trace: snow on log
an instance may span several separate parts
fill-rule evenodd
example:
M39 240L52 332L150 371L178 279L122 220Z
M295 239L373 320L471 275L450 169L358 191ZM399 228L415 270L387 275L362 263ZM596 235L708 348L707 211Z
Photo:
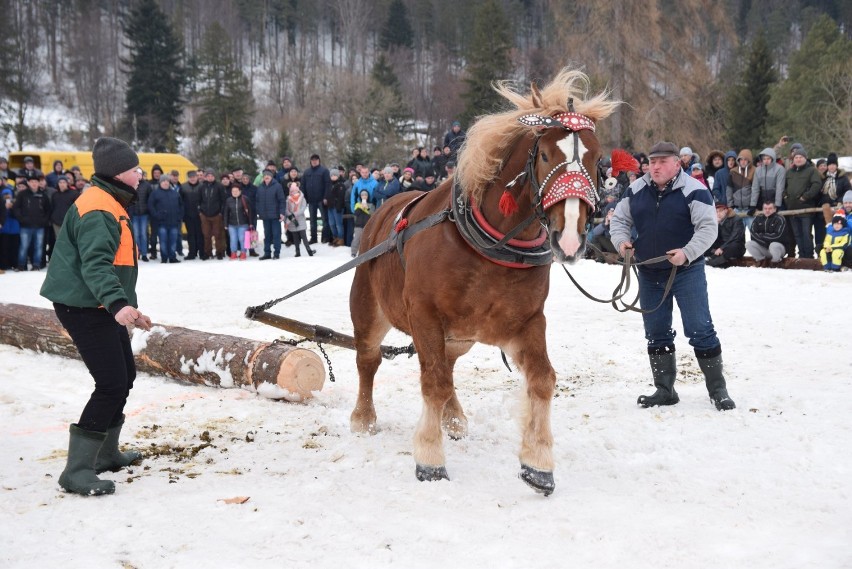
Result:
M252 387L260 394L269 398L299 401L310 398L313 391L321 390L325 380L325 367L319 356L309 350L279 343L261 342L238 337L210 333L174 326L153 325L151 331L133 330L131 340L138 370L154 375L164 375L187 382L217 387ZM0 303L0 342L21 348L80 359L78 351L52 310L8 303Z

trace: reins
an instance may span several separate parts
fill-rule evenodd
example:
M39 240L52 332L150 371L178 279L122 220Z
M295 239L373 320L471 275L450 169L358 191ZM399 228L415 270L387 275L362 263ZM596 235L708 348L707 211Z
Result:
M635 262L633 255L633 250L629 248L625 252L624 260L616 262L622 265L622 272L620 281L614 290L611 299L599 299L587 292L578 282L563 264L562 267L566 274L578 290L586 297L595 302L612 305L615 310L622 313L630 311L646 314L654 312L661 307L670 293L677 270L677 266L672 266L660 303L652 309L646 310L635 307L640 298L638 291L635 299L628 305L622 300L630 288L631 271L639 278L636 267L648 264L658 263L669 259L668 254L643 261ZM588 241L587 245L601 253L603 253ZM620 300L622 307L617 306Z

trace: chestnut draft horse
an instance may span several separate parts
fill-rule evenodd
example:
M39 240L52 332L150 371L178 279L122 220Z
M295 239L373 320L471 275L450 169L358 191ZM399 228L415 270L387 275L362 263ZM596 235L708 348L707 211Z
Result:
M503 82L495 90L515 106L515 110L481 117L469 130L454 176L429 193L404 192L383 203L365 227L360 248L362 253L397 235L405 245L357 267L350 296L360 386L351 421L351 431L376 433L376 414L373 402L373 379L381 360L380 343L392 326L411 336L419 358L423 408L414 439L416 474L420 481L448 479L442 440L442 426L453 440L467 435L467 420L454 390L453 371L456 360L479 342L499 347L524 374L526 383L522 441L520 452L521 478L535 490L548 496L554 489L550 407L556 379L546 348L544 305L548 293L551 262L572 263L585 252L585 225L595 203L601 147L594 134L595 122L610 115L619 103L603 93L586 100L580 99L588 88L588 78L580 71L564 69L541 91L533 84L529 95L521 95ZM431 218L437 220L418 232L417 222ZM406 239L402 236L407 230L417 231Z

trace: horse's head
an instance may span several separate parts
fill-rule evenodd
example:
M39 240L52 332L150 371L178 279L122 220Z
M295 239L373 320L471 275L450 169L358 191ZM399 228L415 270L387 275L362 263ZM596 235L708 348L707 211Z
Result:
M565 112L549 117L537 115L526 115L520 118L520 122L539 131L530 157L533 174L531 181L535 199L540 202L536 206L548 231L548 237L553 253L553 261L561 263L573 263L585 253L586 225L593 214L597 200L598 174L597 165L601 155L601 147L595 135L595 123L589 117L573 112Z

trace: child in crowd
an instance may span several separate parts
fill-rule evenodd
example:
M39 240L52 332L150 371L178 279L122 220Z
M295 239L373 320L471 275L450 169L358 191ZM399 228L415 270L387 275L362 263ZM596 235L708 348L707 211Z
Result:
M313 256L315 251L310 248L306 232L307 226L305 215L307 204L299 188L299 184L295 182L291 182L289 188L289 197L286 202L286 229L292 236L296 252L294 257L300 257L300 243L303 243L309 256Z
M823 245L823 249L820 252L820 259L825 271L840 271L844 255L844 250L850 243L850 235L852 235L852 228L849 227L845 211L841 209L836 211L831 223L826 226L826 234Z
M360 200L356 204L354 210L354 233L351 248L351 256L355 257L358 253L362 233L364 228L375 210L375 206L369 202L369 193L366 189L360 191Z
M225 201L223 221L229 235L230 245L230 260L242 259L246 259L248 247L245 246L246 234L252 227L254 216L249 201L242 194L242 188L239 182L231 182L230 195ZM241 250L239 257L237 252Z

